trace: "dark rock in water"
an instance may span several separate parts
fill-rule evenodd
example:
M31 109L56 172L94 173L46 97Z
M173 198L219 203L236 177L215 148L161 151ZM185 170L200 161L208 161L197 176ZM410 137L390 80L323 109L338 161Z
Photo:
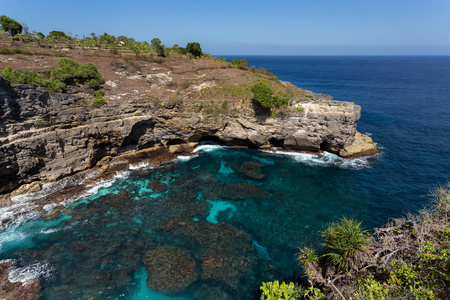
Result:
M73 251L77 252L84 251L86 248L86 246L82 244L77 244L72 247Z
M218 245L222 248L235 252L246 252L247 246L251 245L252 238L248 233L229 224L225 223L215 224L204 221L200 221L196 222L191 222L184 226L179 226L174 234L186 242L185 246L194 251L200 252L196 256L201 257L211 247Z
M254 261L254 257L243 255L243 253L234 253L226 251L221 246L217 246L210 249L203 258L200 265L201 271L201 278L204 280L212 280L226 285L233 290L238 291L243 288L243 284L250 281L251 283L251 278L256 278L252 268Z
M166 232L171 230L171 228L172 230L175 224L174 221L173 222L172 220L167 222L160 228L164 231L166 231Z
M218 183L209 186L202 191L205 198L212 200L226 199L235 200L242 200L250 198L265 199L269 198L271 196L255 185L249 182L240 182L232 184L221 183L223 184Z
M146 176L150 174L150 170L148 169L143 169L139 171L139 175L142 176Z
M159 181L150 181L148 185L153 191L153 192L158 193L162 192L168 189L168 185Z
M9 274L12 270L10 262L4 262L0 264L0 299L10 299L31 300L38 299L40 294L41 288L41 281L37 278L30 281L26 283L22 284L22 282L14 282L14 283L9 280Z
M173 180L173 177L169 175L167 175L161 178L162 181L168 181L169 182Z
M60 217L61 215L62 214L58 211L54 211L52 212L43 218L45 220L54 220Z
M187 223L187 225L174 228L171 232L177 240L182 241L182 247L190 250L195 256L201 260L201 279L208 282L215 282L220 285L226 286L231 292L239 294L246 294L251 289L255 282L258 257L252 246L252 238L248 233L227 223L223 223L215 224L199 220L201 221Z
M122 190L116 195L111 195L105 199L105 204L115 208L121 208L126 206L130 203L127 202L130 200L128 194L126 190Z
M96 279L99 282L105 282L110 280L111 278L111 273L107 272L108 273L103 273L97 276Z
M151 289L169 295L175 295L181 293L194 282L197 280L198 276L196 268L196 263L192 255L188 252L179 248L167 246L163 246L147 252L144 257L144 263L147 274L147 286Z
M251 179L258 180L262 180L266 178L267 176L268 175L264 174L262 170L264 165L262 163L251 161L247 161L242 164L239 170L243 175Z

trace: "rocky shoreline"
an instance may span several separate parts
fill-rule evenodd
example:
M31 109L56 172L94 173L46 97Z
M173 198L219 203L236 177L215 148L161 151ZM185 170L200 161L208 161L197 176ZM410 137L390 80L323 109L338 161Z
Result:
M51 182L92 168L106 159L154 147L169 147L177 145L179 153L186 150L184 145L210 140L233 146L241 146L264 149L279 147L287 150L319 152L325 150L343 157L353 157L376 154L377 149L370 137L361 134L356 131L356 123L360 116L360 106L347 102L341 102L330 99L323 99L302 104L303 112L290 112L282 117L274 119L262 114L251 115L233 112L212 116L197 112L195 108L199 101L184 101L179 99L163 101L137 101L132 104L109 104L98 110L78 104L80 99L73 95L48 92L41 88L19 84L12 86L5 80L0 78L0 110L2 122L0 129L0 168L4 171L0 175L0 193L7 194L25 184Z

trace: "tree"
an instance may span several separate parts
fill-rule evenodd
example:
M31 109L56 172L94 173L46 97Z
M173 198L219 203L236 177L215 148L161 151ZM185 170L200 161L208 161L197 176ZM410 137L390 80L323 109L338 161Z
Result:
M165 57L164 48L161 44L161 40L158 38L154 38L151 40L151 44L152 46L155 50L158 56L160 56Z
M98 37L99 42L106 45L114 43L116 39L113 35L110 35L106 33L103 34Z
M21 33L23 29L22 25L18 22L4 15L3 15L1 16L0 17L0 23L2 27L5 32L9 32L12 35L20 34Z
M48 39L59 40L70 40L72 39L68 36L62 31L51 31L47 36Z
M192 43L188 43L186 47L187 52L192 54L195 57L199 57L203 55L202 50L199 43L197 42L190 42Z

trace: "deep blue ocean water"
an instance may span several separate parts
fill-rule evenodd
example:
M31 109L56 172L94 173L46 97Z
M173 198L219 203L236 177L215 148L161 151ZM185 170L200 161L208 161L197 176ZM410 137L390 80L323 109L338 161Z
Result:
M430 201L430 190L450 180L450 57L301 57L248 56L227 58L246 58L250 65L265 68L280 78L305 89L334 96L338 100L355 102L363 107L357 131L370 135L381 149L377 157L347 161L328 154L321 158L306 154L273 154L254 150L228 149L219 145L203 145L197 149L197 156L178 160L160 168L133 170L95 190L89 196L67 204L65 210L55 213L48 206L49 215L26 214L0 231L0 260L13 259L18 269L11 279L20 280L39 275L44 281L43 299L259 299L259 287L262 280L304 280L295 258L297 247L306 245L321 246L318 234L325 224L346 216L358 218L367 229L382 225L391 217L400 217L406 212L419 210ZM193 256L198 279L179 295L169 296L150 290L145 284L147 276L142 258L147 251L165 246L178 247ZM163 183L167 189L155 191ZM0 209L0 214L7 215L7 209Z

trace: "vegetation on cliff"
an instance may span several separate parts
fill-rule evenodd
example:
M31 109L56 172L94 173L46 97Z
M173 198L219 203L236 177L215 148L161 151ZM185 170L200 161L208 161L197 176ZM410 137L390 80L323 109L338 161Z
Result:
M450 184L435 191L434 196L435 200L430 207L422 210L415 215L411 214L399 219L394 219L383 227L374 229L373 234L369 235L361 229L361 224L351 219L343 218L340 222L328 225L321 234L325 241L321 255L314 249L307 247L301 248L298 254L299 263L305 271L310 287L305 288L298 285L274 282L264 283L261 287L262 292L261 299L269 300L280 299L441 299L450 299Z
M67 92L67 85L72 85L85 84L92 88L97 88L105 82L104 78L99 74L95 65L91 63L81 65L74 61L69 59L64 58L58 61L58 66L61 68L54 68L42 75L27 70L23 71L17 71L8 66L0 74L4 78L11 82L16 83L28 84L43 87L49 91L62 92Z
M3 15L1 16L0 17L0 24L2 28L5 32L9 32L13 36L18 34L21 33L22 33L23 27L20 23L4 15Z

